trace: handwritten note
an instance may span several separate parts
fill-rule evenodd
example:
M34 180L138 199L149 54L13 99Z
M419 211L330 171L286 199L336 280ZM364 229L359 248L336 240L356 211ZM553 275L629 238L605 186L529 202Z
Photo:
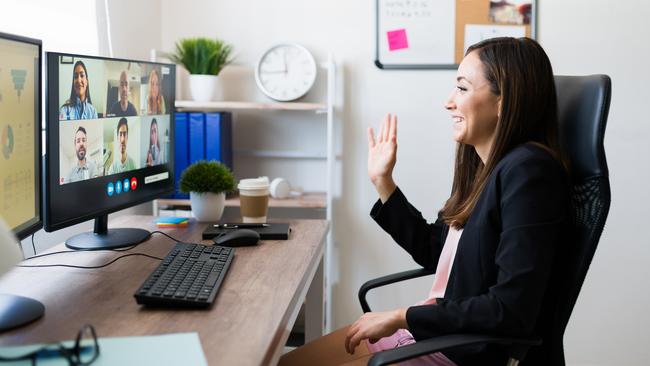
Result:
M408 41L406 31L406 29L397 29L399 30L388 31L387 36L389 48L390 51L394 51L408 48Z

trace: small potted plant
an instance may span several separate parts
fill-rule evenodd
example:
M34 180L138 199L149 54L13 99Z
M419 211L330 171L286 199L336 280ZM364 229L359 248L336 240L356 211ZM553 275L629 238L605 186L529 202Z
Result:
M200 221L209 221L213 222L221 219L223 213L225 201L225 193L234 190L235 186L235 179L230 169L220 162L202 160L194 163L187 167L181 175L180 182L180 190L181 192L190 194L191 208L193 215Z
M213 100L215 97L217 82L217 77L224 67L232 62L231 53L233 47L218 39L200 38L188 38L182 39L176 43L175 52L167 55L169 59L178 64L181 64L190 74L190 91L193 100L203 102Z

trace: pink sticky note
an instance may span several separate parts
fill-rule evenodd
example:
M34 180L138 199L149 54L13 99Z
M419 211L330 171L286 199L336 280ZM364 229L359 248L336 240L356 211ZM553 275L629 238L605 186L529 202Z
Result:
M408 41L406 33L406 29L397 29L399 30L387 31L387 35L389 50L392 51L409 48Z

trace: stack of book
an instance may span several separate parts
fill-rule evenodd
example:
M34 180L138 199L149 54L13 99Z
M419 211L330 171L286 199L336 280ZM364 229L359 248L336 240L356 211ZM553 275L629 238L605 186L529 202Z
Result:
M156 226L160 228L179 227L187 227L187 226L189 222L189 218L183 217L160 217L155 220Z

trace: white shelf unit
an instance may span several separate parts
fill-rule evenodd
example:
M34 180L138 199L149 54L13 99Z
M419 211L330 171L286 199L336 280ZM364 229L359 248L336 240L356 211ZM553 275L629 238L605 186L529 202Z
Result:
M309 152L266 150L233 150L235 154L258 157L273 158L308 159L326 160L326 192L315 194L319 196L324 194L325 200L324 204L326 213L326 218L330 224L325 253L324 267L325 279L325 323L324 328L326 332L331 332L331 302L332 296L331 287L329 282L332 278L332 250L333 243L332 234L333 230L332 211L335 163L336 159L334 147L334 108L336 93L336 65L330 53L327 61L319 65L321 69L327 72L327 92L326 103L284 102L219 101L209 102L199 102L184 100L176 100L175 105L177 111L265 111L310 112L320 115L325 115L327 124L326 132L326 154ZM285 207L306 208L299 202L294 205L290 203L279 207Z

